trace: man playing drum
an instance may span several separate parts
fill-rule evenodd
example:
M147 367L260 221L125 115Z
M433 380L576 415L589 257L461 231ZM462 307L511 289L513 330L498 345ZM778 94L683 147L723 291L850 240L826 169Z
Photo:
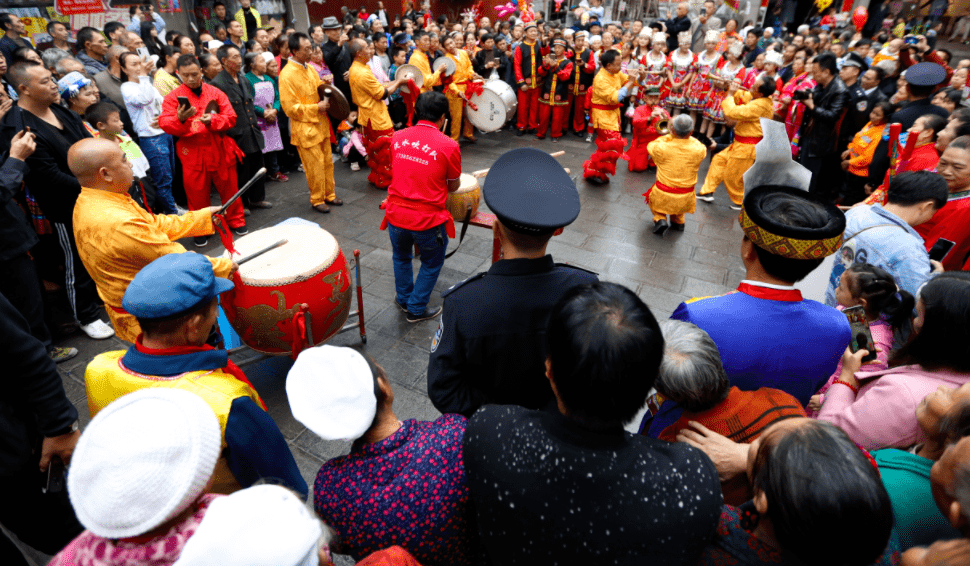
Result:
M220 207L208 207L178 215L153 215L135 203L128 193L134 173L119 144L101 139L87 139L74 144L68 152L68 167L83 186L73 212L75 234L81 259L92 276L117 336L123 340L134 343L141 332L137 319L122 308L123 296L130 283L142 268L157 258L167 254L186 252L185 248L172 240L190 236L203 236L213 233L212 215ZM209 258L218 277L230 277L238 267L229 259Z
M476 141L472 124L467 118L463 118L464 108L467 103L467 97L466 93L470 82L474 80L484 80L478 74L473 71L471 62L466 51L458 48L454 37L446 36L443 45L446 51L446 56L455 62L456 70L451 78L451 82L445 90L446 97L448 98L451 117L450 137L457 142L462 133L467 140L472 142ZM464 123L464 132L461 131Z
M296 146L304 167L310 192L310 203L315 210L322 213L330 213L330 205L343 205L342 200L336 197L330 138L330 123L326 113L329 107L329 101L320 99L318 88L323 83L316 70L308 65L312 54L311 39L301 31L289 35L288 44L291 53L290 64L285 66L279 76L280 101L285 114L291 119L291 143Z
M504 259L494 263L488 272L480 273L444 292L444 313L432 343L428 372L428 391L430 399L439 411L470 416L485 403L514 404L533 409L543 408L554 397L545 373L544 337L549 314L558 300L572 287L597 281L597 275L575 267L554 263L546 248L553 234L576 219L580 210L579 194L574 183L559 163L547 153L531 148L508 151L490 169L482 187L486 202L497 218L493 229L501 244Z
M428 303L445 258L448 239L455 237L454 221L446 206L448 194L460 188L461 154L458 143L440 131L444 124L449 109L447 99L443 94L433 91L421 94L415 103L416 125L396 132L393 136L393 178L388 190L387 204L381 229L387 229L392 243L397 305L404 311L408 322L417 322L430 319L441 313L441 307L428 308ZM420 249L421 266L416 279L413 274L412 259L415 245Z
M393 124L384 100L400 86L401 80L395 80L380 84L368 64L374 53L373 45L361 39L353 39L348 46L354 60L349 72L349 80L353 99L358 107L358 123L363 127L367 152L368 164L371 170L367 180L380 189L386 189L391 181L391 159L390 144L393 133Z

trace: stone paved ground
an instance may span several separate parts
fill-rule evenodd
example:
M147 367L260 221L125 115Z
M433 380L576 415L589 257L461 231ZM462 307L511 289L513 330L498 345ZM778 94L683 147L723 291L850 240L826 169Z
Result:
M725 293L735 288L745 274L738 253L742 234L723 188L718 189L715 203L698 202L696 214L688 216L686 231L661 238L652 233L652 217L641 196L656 178L653 173L628 173L622 160L617 174L609 185L597 186L577 181L583 207L578 219L550 243L549 251L557 261L571 263L598 273L601 279L622 284L638 293L658 318L667 318L680 302L691 297ZM439 414L425 394L429 347L437 321L408 324L394 303L394 286L389 237L378 229L384 213L377 207L386 194L367 184L367 171L351 172L347 164L334 164L338 193L346 204L327 215L317 213L309 207L305 176L295 172L288 183L267 183L267 198L276 204L272 210L256 211L248 219L250 231L296 216L314 221L333 234L349 260L355 248L360 250L367 337L366 349L387 371L395 390L395 410L400 418L435 419ZM349 451L350 442L327 442L316 437L291 416L284 389L285 375L292 362L287 358L272 358L244 367L286 437L306 480L311 485L321 462ZM569 133L557 144L505 131L481 136L477 144L462 146L464 171L469 172L489 167L503 152L516 147L537 147L549 152L566 151L559 161L577 176L593 146ZM439 292L490 266L492 245L490 232L470 226L461 250L445 262L430 305L442 304ZM84 369L91 359L104 351L127 348L121 340L92 341L79 332L58 345L78 347L81 355L59 366L67 394L80 411L82 427L90 421L83 382ZM328 341L335 345L360 344L359 334L351 330ZM202 252L213 256L223 250L214 237ZM947 44L960 58L969 55L963 46ZM698 175L701 183L710 161L706 160ZM37 564L45 563L43 555L36 555ZM190 238L181 243L192 249Z

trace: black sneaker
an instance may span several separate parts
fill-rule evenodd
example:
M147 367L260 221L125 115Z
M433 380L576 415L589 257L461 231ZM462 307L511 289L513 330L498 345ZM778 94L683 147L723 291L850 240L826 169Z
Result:
M433 319L439 315L442 311L442 307L438 306L439 307L430 308L426 309L423 313L416 315L409 312L406 315L407 322L412 323Z
M526 130L522 129L517 129L515 135L519 137L523 136L526 132Z
M197 247L204 247L207 245L208 239L207 237L203 236L199 237L194 237L194 245Z
M402 304L399 302L395 301L395 303L403 313L408 313L408 309L406 304Z
M667 220L662 219L655 222L653 232L655 234L663 235L667 230L670 226Z
M240 236L248 234L248 229L244 224L243 226L235 228L232 229L233 233L238 236Z

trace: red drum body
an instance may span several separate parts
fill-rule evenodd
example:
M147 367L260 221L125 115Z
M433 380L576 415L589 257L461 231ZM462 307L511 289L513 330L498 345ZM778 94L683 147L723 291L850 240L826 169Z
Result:
M297 225L293 226L277 226L256 231L235 241L236 259L258 251L284 239L288 242L242 265L234 278L235 288L221 296L223 308L229 321L244 343L252 349L266 354L279 355L290 354L326 341L342 328L348 316L351 302L351 279L347 262L334 237L319 227Z

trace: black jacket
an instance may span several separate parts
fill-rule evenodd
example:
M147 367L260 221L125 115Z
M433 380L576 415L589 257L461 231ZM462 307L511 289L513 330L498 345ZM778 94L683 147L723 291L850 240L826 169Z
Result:
M470 416L485 403L515 404L534 409L544 406L553 396L544 372L544 340L549 314L560 297L572 287L597 281L597 275L578 268L555 264L550 255L537 259L519 259L503 260L492 265L489 271L472 277L443 293L444 309L439 327L432 344L427 376L429 397L436 408L443 413L455 413Z
M0 170L0 261L9 260L31 249L39 240L36 234L29 224L23 211L16 200L22 186L24 174L27 170L27 165L22 161L7 157Z
M691 22L688 16L677 17L663 21L666 27L667 38L666 40L668 47L668 52L672 52L679 47L677 36L679 32L690 31L691 26Z
M239 83L237 84L228 72L223 69L210 83L224 92L237 116L235 125L225 133L237 143L242 153L251 154L261 152L265 145L263 134L259 128L253 98L249 91L249 83L243 74L238 75Z
M72 423L78 419L78 411L66 396L61 378L52 359L48 356L44 345L30 334L27 322L2 294L0 294L0 353L5 365L0 382L0 475L8 475L24 470L26 466L35 461L42 438L68 433Z
M494 57L498 62L498 66L496 69L499 80L504 79L507 70L509 66L509 61L504 52L494 47L491 51L483 49L476 54L472 62L474 71L487 80L491 75L493 69L486 69L485 64Z
M26 162L28 168L23 179L48 219L53 222L71 225L74 206L81 190L80 182L70 173L67 161L67 152L72 144L82 139L91 137L77 114L54 103L50 108L64 128L59 130L16 105L0 121L0 145L8 148L14 135L28 125L35 134L36 149Z
M803 154L807 157L825 156L837 152L837 145L839 137L840 126L846 111L849 98L848 90L841 78L835 77L825 88L818 84L812 92L814 104L814 109L805 108L803 124L801 130L801 147Z

